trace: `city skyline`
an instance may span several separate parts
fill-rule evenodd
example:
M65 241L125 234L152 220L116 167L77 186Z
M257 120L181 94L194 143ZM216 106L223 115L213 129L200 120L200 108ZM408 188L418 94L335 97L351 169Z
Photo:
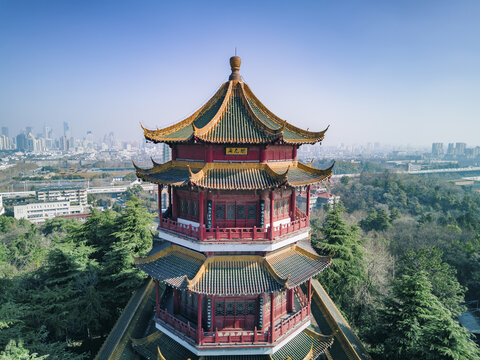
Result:
M134 140L142 138L139 122L151 127L164 127L184 118L205 101L229 75L228 58L237 50L243 61L240 73L265 104L281 117L313 130L321 130L330 125L325 145L365 143L409 144L428 147L432 142L465 142L473 145L480 130L480 110L475 100L480 96L478 64L480 26L476 19L480 4L472 1L451 2L439 1L388 3L380 2L347 2L340 4L305 2L293 5L286 2L242 3L235 10L223 3L202 4L194 2L168 4L146 1L141 6L131 1L83 3L2 1L0 5L0 49L8 55L0 58L0 75L3 81L0 91L0 125L9 127L11 136L27 126L33 126L38 134L44 124L51 124L56 134L60 134L64 120L70 124L72 132L77 134L114 132L120 140Z

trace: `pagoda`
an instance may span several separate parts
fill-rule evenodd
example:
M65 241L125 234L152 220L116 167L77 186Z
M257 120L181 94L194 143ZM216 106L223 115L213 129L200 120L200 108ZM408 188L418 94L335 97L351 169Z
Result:
M234 55L230 58L231 76L207 103L183 121L163 129L143 129L146 141L169 144L173 159L163 164L154 162L151 168L146 169L135 166L138 178L158 185L158 193L168 192L168 209L162 213L162 196L158 196L159 208L158 240L149 256L135 259L136 266L154 279L156 296L154 318L156 330L149 338L163 339L154 356L165 360L193 358L250 359L317 359L333 344L333 334L322 335L309 328L312 321L311 307L312 291L311 279L331 264L331 257L319 255L308 249L310 234L309 220L310 186L323 181L332 175L332 168L318 169L297 160L297 149L303 144L314 144L323 140L326 130L315 132L301 129L276 116L260 102L239 74L241 59ZM296 206L296 194L305 191L307 197L305 213Z

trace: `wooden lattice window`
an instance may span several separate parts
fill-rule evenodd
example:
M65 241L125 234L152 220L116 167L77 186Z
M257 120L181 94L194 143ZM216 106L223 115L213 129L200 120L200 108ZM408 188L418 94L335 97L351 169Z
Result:
M233 316L235 315L234 310L235 312L235 308L234 306L235 304L236 303L228 301L230 302L226 302L226 316Z
M255 301L247 301L246 308L246 315L255 315Z
M224 220L225 218L225 205L221 204L217 204L215 207L215 216L216 220Z
M254 220L256 219L256 215L257 211L256 208L256 204L251 204L249 205L248 206L248 211L247 215L249 220Z
M227 205L227 220L235 220L235 205Z
M245 205L237 205L237 219L238 219L242 220L246 218L246 216Z
M245 313L245 302L241 301L243 302L235 302L236 306L235 313L236 311L236 316L243 316Z

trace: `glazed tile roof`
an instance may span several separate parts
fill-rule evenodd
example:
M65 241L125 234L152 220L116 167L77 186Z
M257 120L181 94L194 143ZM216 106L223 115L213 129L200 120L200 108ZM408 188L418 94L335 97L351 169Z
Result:
M314 254L295 245L289 246L269 254L265 257L255 256L230 255L205 257L201 254L176 245L172 245L144 259L136 259L136 265L149 275L176 288L187 289L196 293L227 296L268 293L291 288L303 283L328 267L331 262L331 258Z
M137 267L152 277L168 284L176 288L183 289L187 287L189 279L192 279L197 273L205 259L203 255L194 251L174 245L171 245L145 258L136 258L135 263Z
M321 182L331 176L333 165L326 169L317 169L297 161L267 164L268 163L203 163L183 161L171 161L164 164L153 163L153 167L149 169L143 169L136 166L136 173L139 178L153 183L176 186L183 186L190 184L203 188L229 190L235 189L240 190L266 189L275 188L285 185L300 186Z
M268 293L278 291L282 289L285 281L280 278L269 270L264 259L259 256L216 256L208 258L201 270L193 280L191 285L190 290L194 292L210 295L240 295Z
M207 360L288 360L316 359L322 354L333 344L334 337L319 334L307 328L272 355L236 355L230 356L226 355L216 356L206 356L201 358ZM173 341L167 336L158 331L142 339L132 339L132 346L134 350L144 358L150 360L164 359L165 360L186 360L184 359L198 360L199 357L175 341Z
M328 267L331 263L331 257L316 255L298 246L291 246L271 253L267 255L266 260L280 277L288 279L287 283L289 288L294 287L303 283L308 279L313 277Z
M319 334L309 329L306 329L290 341L278 351L274 353L271 357L272 360L282 360L289 359L293 360L316 359L328 349L333 344L334 338L333 336L327 336Z
M149 130L143 127L145 138L150 141L172 143L190 141L194 139L210 143L251 144L269 144L277 141L292 144L313 144L323 140L326 130L319 132L311 132L296 127L281 119L268 110L258 99L244 82L239 78L234 78L223 84L213 97L203 106L192 115L184 120L178 123L163 129Z

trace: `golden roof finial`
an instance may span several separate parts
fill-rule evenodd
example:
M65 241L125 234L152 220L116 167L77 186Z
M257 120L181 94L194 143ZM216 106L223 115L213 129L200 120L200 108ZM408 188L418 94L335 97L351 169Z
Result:
M240 57L235 55L230 58L230 64L232 72L229 78L229 80L236 80L240 81L242 80L240 75L239 72L240 67L241 63L241 59Z

